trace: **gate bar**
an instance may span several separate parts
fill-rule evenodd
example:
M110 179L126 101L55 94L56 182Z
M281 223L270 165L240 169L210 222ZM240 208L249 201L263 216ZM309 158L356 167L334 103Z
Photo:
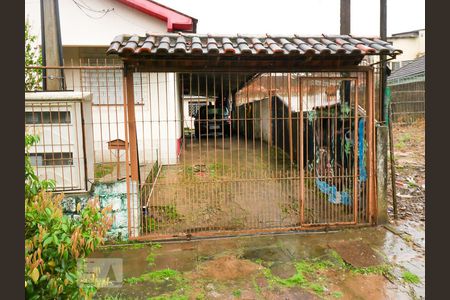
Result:
M367 71L367 95L368 121L369 125L367 129L368 151L368 187L369 191L368 195L369 209L369 221L372 225L376 223L376 206L374 184L374 178L375 174L374 169L374 137L373 133L374 121L374 103L373 99L374 95L373 73L373 69Z
M354 222L357 223L358 217L358 204L360 196L358 186L358 157L363 153L359 153L358 140L359 120L358 118L359 114L358 91L359 81L360 80L356 79L354 93L355 93L354 124L354 160L353 165L354 163L353 180L353 198L354 204L353 202L354 216Z

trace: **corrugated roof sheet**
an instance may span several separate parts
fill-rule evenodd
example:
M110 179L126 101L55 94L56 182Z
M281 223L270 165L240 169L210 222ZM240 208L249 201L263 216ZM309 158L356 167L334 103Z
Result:
M327 56L331 55L340 56L385 55L394 56L403 52L399 49L394 48L390 43L376 38L354 37L347 35L329 36L325 35L319 36L273 36L269 35L257 36L238 35L234 36L189 34L173 33L175 34L166 33L162 34L149 34L145 37L134 35L118 35L111 43L107 53L122 56L144 56L161 55L170 56L174 55L183 56L209 56L213 55L240 56L267 55L272 56Z
M388 80L392 80L397 79L404 78L419 74L425 72L425 55L423 55L423 56L394 71L388 78Z

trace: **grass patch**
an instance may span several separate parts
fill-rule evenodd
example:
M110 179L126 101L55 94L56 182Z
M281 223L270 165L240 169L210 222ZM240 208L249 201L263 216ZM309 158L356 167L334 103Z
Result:
M94 176L96 179L100 179L109 174L111 174L114 169L115 163L99 163L101 164L96 164L94 168Z
M295 263L296 273L289 278L283 279L272 274L270 269L266 268L263 271L264 276L268 282L271 289L275 286L293 287L296 286L306 289L320 296L322 296L327 290L326 286L327 282L327 278L323 275L323 271L328 270L332 270L342 272L349 272L362 275L375 274L379 274L391 279L395 279L392 273L392 266L386 264L364 268L356 268L345 262L336 251L329 251L325 257L308 260L302 260ZM338 298L342 297L342 292L337 291L331 294L334 298Z
M226 174L227 168L224 164L220 163L212 163L207 166L210 177L214 178L218 177L223 176Z
M164 270L159 270L151 272L145 273L138 277L132 277L124 279L124 283L134 284L142 282L148 282L161 283L167 281L173 281L177 283L182 283L183 279L181 275L178 271L171 269L162 269Z
M339 298L343 297L343 293L340 291L335 291L331 293L333 294L332 295L333 297L338 299Z
M239 298L241 297L242 292L239 290L234 290L232 293L234 297Z
M182 295L159 295L161 296L151 297L147 299L149 300L187 300L189 299L188 296Z
M411 141L411 134L408 132L407 132L403 134L399 137L399 141L403 143L407 143Z
M272 274L269 268L264 269L263 272L271 288L276 285L279 285L287 287L291 287L298 286L305 289L308 289L319 295L323 294L326 289L324 285L321 284L323 280L317 274L319 270L323 270L331 267L332 265L329 261L315 260L303 260L295 263L296 274L286 279L281 278Z
M175 205L161 205L157 206L150 207L149 216L146 216L145 220L146 226L147 231L155 231L159 229L161 224L165 224L174 222L178 222L182 219L182 215L179 214Z
M155 250L160 248L162 247L161 244L157 243L151 245L149 254L147 255L146 260L149 266L154 266L155 264L155 259L156 253L155 255Z
M357 268L350 266L347 268L352 272L358 274L367 275L371 274L382 275L388 278L393 278L392 271L392 266L387 264L382 264L382 265L363 268Z
M408 271L404 271L406 272L403 272L402 277L403 281L407 283L414 284L419 284L421 281L419 277L415 274L412 273Z

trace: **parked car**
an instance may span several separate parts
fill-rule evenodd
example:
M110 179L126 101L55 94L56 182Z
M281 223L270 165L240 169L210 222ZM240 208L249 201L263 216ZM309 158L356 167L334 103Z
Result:
M231 118L228 109L225 107L211 105L200 107L198 112L194 114L195 136L197 138L204 134L209 135L222 135L227 136L230 134L231 126Z

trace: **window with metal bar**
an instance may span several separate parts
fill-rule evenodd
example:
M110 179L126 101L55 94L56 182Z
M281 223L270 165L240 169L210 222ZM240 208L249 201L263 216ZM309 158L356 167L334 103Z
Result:
M123 90L123 73L117 70L85 69L82 71L83 91L92 93L93 97L92 101L94 105L124 105ZM148 97L149 75L148 73L135 73L133 77L134 87L134 99L136 104L143 104Z
M29 112L25 112L25 124L70 124L71 122L71 116L69 111L37 111L31 112L27 111Z
M73 165L73 153L71 152L57 152L53 153L52 152L48 153L30 153L29 158L30 156L30 161L33 166L56 166Z

